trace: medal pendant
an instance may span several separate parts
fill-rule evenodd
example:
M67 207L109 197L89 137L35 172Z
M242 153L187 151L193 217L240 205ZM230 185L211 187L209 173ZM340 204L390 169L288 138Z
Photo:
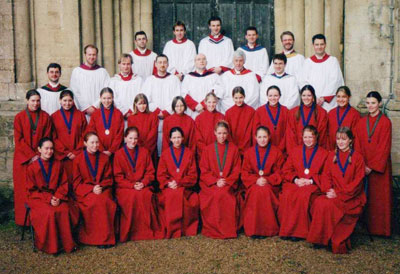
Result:
M308 175L310 172L308 168L307 167L304 171L304 174Z
M177 167L176 172L179 173L180 171L179 167L178 169Z
M222 177L223 176L223 172L220 172L219 175L220 176Z
M264 174L263 170L259 170L258 174L261 176L265 175Z
M105 131L105 135L109 135L110 133L110 132L107 128Z

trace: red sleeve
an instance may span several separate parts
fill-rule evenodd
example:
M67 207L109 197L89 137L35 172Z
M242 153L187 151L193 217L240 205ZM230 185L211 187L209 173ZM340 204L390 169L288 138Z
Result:
M327 115L325 110L321 108L320 107L318 111L318 115L321 116L317 119L319 120L317 131L318 129L319 139L319 144L324 148L328 150L329 150L328 139L328 120Z
M160 188L163 189L167 187L168 182L172 181L173 178L172 177L168 171L167 160L165 154L166 153L162 153L158 165L157 174L157 178L160 184Z
M262 82L262 79L260 75L256 74L255 75L259 84L260 83Z
M75 149L73 152L73 153L75 156L79 154L82 150L84 148L84 144L83 135L86 131L87 125L88 127L87 121L85 116L81 111L80 115L81 119L80 118L81 123L81 127L80 132L82 136L80 136L80 140Z
M157 139L158 135L158 126L159 120L158 122L158 118L154 113L151 115L150 124L150 130L147 137L146 143L147 143L149 148L151 148L150 152L152 153L156 148Z
M146 164L146 168L144 176L142 180L142 183L146 186L150 186L154 178L155 171L152 160L149 152L146 152L146 156L145 158Z
M287 160L283 166L282 171L284 182L285 183L293 183L294 179L297 177L297 173L295 167L293 163L294 157L293 158L290 154L289 156L287 159Z
M164 119L170 116L170 113L168 111L164 110L162 110L162 112Z
M287 121L286 132L285 137L286 135L286 149L289 154L297 145L297 128L296 119L294 115L293 116L294 112L289 112L289 115Z
M276 152L276 157L275 157L273 166L272 167L271 174L268 176L266 176L267 182L272 185L275 186L279 186L282 182L281 169L283 165L284 161L284 159L283 154L279 151Z
M195 111L196 106L199 104L199 103L192 98L188 93L185 97L185 101L186 101L188 107L193 111Z
M82 157L77 157L73 162L73 181L74 191L76 195L83 198L84 197L93 191L94 185L93 181L88 179L84 179L83 175L82 177L82 172L87 172L86 170L82 170L82 168L86 168L84 161Z
M59 199L64 201L68 201L68 178L65 170L63 166L60 161L60 169L59 184L54 194L55 197Z
M97 112L93 112L92 117L91 115L90 120L86 130L86 132L98 132L96 131L96 127L95 120L96 118L95 113Z
M24 156L21 162L22 163L28 162L30 160L34 157L37 153L31 149L31 148L25 141L23 133L23 129L25 125L23 124L22 119L22 115L17 115L14 121L14 131L15 149L19 152Z
M125 188L132 189L134 185L135 182L133 182L126 178L125 173L122 166L124 161L123 157L124 157L122 153L117 152L115 155L113 163L114 174L114 178L116 185L117 188Z
M28 166L27 173L26 187L27 189L29 198L33 200L40 200L45 202L50 203L51 199L53 195L51 193L47 192L42 192L38 186L37 185L37 179L35 175L35 169L36 161Z
M336 95L331 95L333 96L325 96L323 97L326 102L329 103L332 101L335 96Z
M252 167L251 160L252 155L251 154L250 150L248 150L244 155L244 157L242 169L242 181L245 187L248 188L249 188L256 183L256 182L259 177L259 175L255 173Z
M210 161L211 159L209 150L204 150L202 154L202 156L200 160L200 168L201 172L200 174L201 182L205 184L206 186L210 187L214 185L216 185L218 178L213 175L213 171L212 170Z
M333 158L332 157L328 157L328 162L325 163L323 172L322 173L319 181L316 182L317 185L323 193L325 193L330 189L333 187L333 181L331 171L331 164L333 160Z
M110 188L113 186L113 177L111 165L110 160L108 156L104 154L103 153L100 157L99 162L102 161L102 157L103 155L104 166L101 178L98 184L104 189L102 190Z
M358 158L357 160L355 156L353 162L355 166L355 174L354 178L350 182L346 183L343 189L343 191L339 192L340 191L337 192L338 196L342 201L346 201L351 199L358 195L360 195L363 191L363 186L364 186L363 182L365 175L365 166L364 161L362 157L356 157Z
M121 146L123 140L124 132L124 120L122 115L123 114L119 112L117 122L119 126L111 144L109 151L113 153L115 153Z
M231 157L232 157L232 167L228 176L225 178L226 180L227 185L232 186L234 186L238 182L241 170L241 160L240 156L239 151L238 149L235 149L235 151Z
M162 135L162 149L163 151L167 148L169 147L169 142L170 142L169 138L169 134L170 128L169 123L170 123L169 119L165 119L163 124Z
M192 187L196 184L197 180L197 171L196 167L194 154L191 154L190 159L188 166L188 167L185 171L183 178L182 177L179 181L178 179L177 182L179 186L188 187Z
M384 173L388 165L387 163L390 156L391 151L392 133L392 125L389 120L389 123L383 127L382 128L382 132L380 132L380 134L377 147L376 151L374 151L374 155L373 159L368 159L367 162L368 167L375 171L380 173Z

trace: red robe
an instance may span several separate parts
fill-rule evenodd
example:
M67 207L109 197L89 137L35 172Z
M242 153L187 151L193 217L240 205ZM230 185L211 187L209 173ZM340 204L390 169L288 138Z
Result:
M282 188L282 192L280 196L280 204L279 211L280 227L279 236L286 237L306 238L308 234L310 224L309 207L313 197L319 192L320 178L328 153L324 148L319 147L312 162L308 175L304 174L305 168L303 162L303 146L298 146L290 153L286 162L283 167L282 172L284 179L284 183ZM313 184L301 187L297 186L293 181L297 178L313 179ZM313 148L307 148L306 153L307 161L309 161L313 150Z
M307 241L312 243L326 245L331 241L332 249L333 253L347 253L348 248L350 248L350 237L366 202L366 198L363 187L363 181L365 173L365 167L363 158L360 153L354 152L351 157L351 162L348 166L344 175L340 169L338 163L332 162L336 154L333 150L327 158L319 187L323 193L314 200L311 206L311 212L312 220L307 238ZM342 166L344 166L351 151L346 152L339 152L339 156ZM326 192L332 188L336 191L337 197L330 199L326 197Z
M242 169L242 179L243 183L246 188L246 197L243 215L245 235L250 236L271 236L278 235L279 231L279 222L277 216L277 212L279 204L278 195L280 189L280 185L282 181L281 171L284 161L282 153L279 149L272 145L263 170L264 174L262 175L267 181L267 185L261 186L256 184L257 179L260 178L257 162L257 158L254 145L245 152ZM267 148L263 148L259 147L260 161L261 165L266 152Z
M83 136L85 132L87 125L85 114L74 107L73 117L72 121L71 132L69 133L65 122L64 121L61 111L59 110L52 114L51 118L53 123L53 139L55 147L55 158L62 161L68 177L69 184L72 186L73 176L72 177L73 170L73 166L72 161L67 157L68 153L72 152L76 156L82 151L83 147ZM69 110L64 112L68 122L71 115L71 110Z
M234 144L238 147L240 154L243 155L246 149L252 146L252 140L254 133L252 130L252 127L255 111L253 108L245 104L240 107L235 105L230 108L226 111L225 117L227 122L228 122L230 127L232 140Z
M337 116L337 109L339 109L339 116L341 120L342 118L344 113L346 109L347 108L342 108L338 106L338 107L335 108L329 111L328 116L328 127L329 147L328 145L329 150L334 150L336 147L336 133L339 127ZM360 114L355 108L351 107L350 108L343 120L341 124L341 127L347 127L351 129L353 133L354 135L355 133L355 128L357 124L360 119Z
M14 195L14 201L15 223L21 226L24 224L24 219L26 210L24 204L27 200L26 181L26 175L28 163L34 156L39 155L38 150L38 143L42 138L51 136L51 131L52 127L49 115L46 112L39 110L39 119L35 135L31 128L28 116L25 109L16 115L14 121L14 140L15 148L13 162L13 173ZM30 112L34 123L36 118L37 112ZM28 221L26 225L30 225Z
M285 152L286 146L286 130L287 122L289 114L289 110L285 106L281 105L280 108L280 116L275 129L272 121L268 114L266 109L266 105L269 108L274 119L276 119L278 107L272 107L266 104L262 106L257 109L254 117L253 130L254 134L256 133L256 129L260 126L265 126L270 130L271 136L271 143L275 146L279 148L283 152Z
M157 176L162 192L162 197L166 230L166 238L175 238L183 236L196 236L199 222L199 201L198 194L190 189L197 183L197 173L194 154L191 150L185 147L185 149L180 167L178 172L169 147L163 151L158 165ZM182 148L180 149L172 148L177 161L179 161ZM175 190L168 187L168 182L173 180L177 181L178 186Z
M114 158L114 175L116 186L116 197L121 208L120 237L120 241L123 242L130 240L144 240L159 239L163 238L164 234L161 227L158 214L158 205L157 200L152 188L151 184L154 179L154 175L155 171L153 165L150 154L146 148L142 147L138 147L137 159L135 159L135 153L134 149L127 149L133 161L136 162L135 170L133 169L123 148L117 151ZM133 188L136 182L142 182L145 187L139 191Z
M207 237L224 239L225 238L236 238L239 227L240 199L237 191L241 165L240 155L236 146L230 142L228 146L228 151L222 177L219 174L220 172L218 165L215 148L215 143L210 144L203 152L200 162L201 175L200 176L200 184L201 190L199 195L200 199L200 208L203 225L202 230L202 234ZM222 165L225 146L225 144L218 144L218 152L220 156L220 160ZM215 184L220 177L225 178L227 184L223 187L219 187Z
M297 113L300 107L301 106L297 106L289 111L288 117L288 121L286 131L286 149L289 154L295 147L303 144L302 136L304 127L302 122L301 115L297 120ZM328 139L327 132L328 124L327 111L317 105L314 111L317 110L317 117L316 121L313 113L309 122L309 125L312 125L316 127L319 135L318 141L319 145L326 149L328 148ZM306 121L307 119L308 115L311 110L311 107L304 106L304 117Z
M197 116L195 120L196 132L196 142L197 152L200 158L202 153L205 148L216 140L214 132L215 126L217 122L224 119L224 115L219 112L215 110L212 112L205 110Z
M374 133L371 138L371 142L368 142L367 124L367 117L363 117L356 126L356 144L355 149L363 155L365 163L372 171L368 176L368 191L367 196L368 200L367 207L367 222L370 233L376 235L391 236L392 232L392 224L393 218L392 214L393 202L393 198L391 160L392 125L390 120L384 114L377 125ZM371 132L377 116L369 118Z
M175 113L164 119L163 125L163 134L162 147L163 151L169 148L170 142L169 134L171 129L174 127L179 127L183 130L184 134L184 146L188 147L194 151L195 149L195 124L193 119L189 116L185 114L179 115Z
M120 148L123 140L124 130L124 120L123 115L118 109L114 107L112 119L111 126L109 130L110 131L109 135L105 135L105 129L101 113L101 109L96 109L92 115L89 124L87 128L87 132L91 131L96 132L99 138L100 144L99 150L102 152L107 151L114 153ZM109 109L104 108L105 118L108 123L108 119L110 111Z
M78 208L73 205L69 200L68 195L68 185L67 174L60 161L54 159L49 185L47 185L41 170L38 160L28 166L27 175L27 179L28 203L31 209L30 216L31 221L34 228L35 236L35 245L38 249L47 253L53 254L57 253L63 249L67 252L73 251L76 245L72 235L72 227L77 224L79 216ZM51 201L52 195L61 200L59 206L52 206ZM49 162L42 160L46 172L49 172Z
M115 245L114 221L116 209L116 204L112 198L112 170L109 157L103 153L99 153L99 162L97 175L94 181L85 159L85 154L81 153L73 160L73 179L75 196L83 219L83 223L79 229L79 239L81 243L91 245ZM102 188L102 193L98 195L92 192L95 185L100 185ZM95 154L88 154L92 167L95 168Z
M156 151L157 138L158 130L158 124L159 120L157 116L154 112L144 113L139 112L135 114L128 117L127 122L129 127L134 126L138 128L139 132L139 138L138 145L145 147L149 151L151 155Z

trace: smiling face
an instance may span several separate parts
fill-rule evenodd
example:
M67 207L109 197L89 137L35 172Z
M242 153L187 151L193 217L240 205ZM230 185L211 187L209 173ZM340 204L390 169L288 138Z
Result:
M209 25L209 28L212 36L215 36L220 34L221 28L221 22L218 20L214 21L211 21Z
M196 69L200 70L204 70L206 67L207 63L206 56L203 54L198 54L195 58L195 65Z
M215 97L211 96L209 96L206 100L205 102L207 110L210 112L212 112L216 109L217 101Z
M180 115L184 113L185 109L184 103L180 100L177 100L174 110L176 114Z
M262 129L259 129L256 134L256 139L258 146L262 147L266 147L267 146L269 141L269 137L268 132Z
M309 148L314 147L317 141L317 139L315 135L310 131L309 130L305 130L303 134L303 142L305 146Z
M283 35L281 40L282 44L283 47L285 51L291 51L293 48L294 44L294 40L292 36L287 34Z
M172 144L175 148L180 148L182 144L184 139L180 132L178 131L174 131L171 136L170 139L170 140Z
M176 40L181 41L182 41L185 36L186 32L183 26L175 26L173 33L176 39Z
M145 101L144 100L140 100L136 103L136 107L138 111L142 113L146 111L147 105Z
M155 65L159 74L165 74L167 70L168 66L168 59L165 57L158 57L156 61Z
M147 39L146 35L142 34L138 34L140 35L137 35L135 41L136 47L142 50L146 49Z
M323 56L325 53L326 44L324 40L322 39L315 39L313 45L315 54L319 56Z
M126 144L129 149L132 149L137 145L138 141L138 135L136 131L131 131L125 138L124 136L124 140Z
M219 126L214 132L214 133L216 137L217 142L221 144L225 143L225 142L227 139L228 135L228 131L225 127L221 126Z
M121 58L121 62L119 64L120 73L124 75L127 75L131 73L132 64L131 63L131 59L129 58Z
M233 96L233 100L236 106L240 106L239 107L243 105L244 104L245 96L240 93L235 93Z
M336 97L338 106L341 107L346 107L349 103L350 97L343 91L338 91Z
M272 106L276 106L278 103L281 96L280 95L278 90L274 88L271 88L268 92L267 96L269 105Z
M30 111L37 111L40 107L40 96L38 95L34 95L30 97L27 101L27 106Z
M258 40L258 35L255 30L248 30L246 33L245 38L247 41L249 45L255 45L256 43L257 38Z
M113 103L113 94L112 94L109 92L105 92L101 95L100 100L104 108L109 109L110 109Z
M85 57L86 63L90 66L96 65L95 64L97 60L97 50L95 48L89 47L86 50Z
M301 95L301 99L304 105L306 106L310 106L314 101L314 99L311 91L307 90L305 90Z
M379 112L379 103L377 99L373 97L370 97L366 98L366 106L370 114L377 114L375 113Z
M99 148L99 140L97 136L95 135L91 135L88 139L88 140L84 142L84 144L86 148L89 153L93 154L97 152Z
M278 59L274 59L273 64L274 69L275 73L275 74L280 75L282 75L284 73L285 67L286 66L283 60Z
M61 107L65 110L70 110L72 107L74 103L74 102L70 95L69 97L68 95L66 96L64 96L61 100L60 98L60 103Z
M49 68L49 71L47 73L49 81L53 83L58 83L59 80L61 76L61 72L60 72L59 68Z
M346 135L348 134L342 133L337 133L336 136L336 143L338 147L341 151L345 151L349 150L350 146L352 142L352 140Z
M42 145L42 147L39 147L38 150L42 159L46 161L50 160L53 155L54 151L54 147L52 142L50 141L45 141Z

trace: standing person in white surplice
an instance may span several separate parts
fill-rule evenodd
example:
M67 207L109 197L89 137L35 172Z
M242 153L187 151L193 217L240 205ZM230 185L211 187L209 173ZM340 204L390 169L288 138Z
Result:
M146 33L144 31L140 31L135 33L135 41L136 49L135 49L129 53L133 59L132 69L133 73L139 76L144 80L153 74L155 70L155 66L154 65L157 54L147 48L147 43L148 41Z

